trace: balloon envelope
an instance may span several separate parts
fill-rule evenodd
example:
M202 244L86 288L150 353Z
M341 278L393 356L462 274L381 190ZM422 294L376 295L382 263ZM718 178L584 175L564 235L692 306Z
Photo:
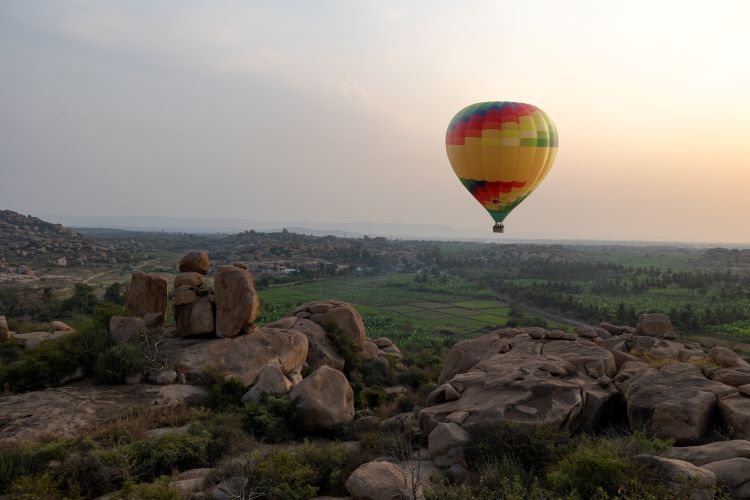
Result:
M452 167L462 183L498 224L539 185L550 169L556 156L558 140L557 132L553 122L541 109L529 104L500 101L475 103L459 111L451 121L446 134L446 149Z

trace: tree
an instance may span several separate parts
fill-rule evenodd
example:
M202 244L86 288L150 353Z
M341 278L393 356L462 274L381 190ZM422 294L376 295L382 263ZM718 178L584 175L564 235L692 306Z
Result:
M116 305L124 305L124 297L121 283L116 282L110 285L105 291L104 296L104 300Z
M84 283L80 283L75 285L72 296L63 301L61 309L65 312L78 312L86 314L90 314L93 312L94 308L99 302L99 300L94 293L94 288Z

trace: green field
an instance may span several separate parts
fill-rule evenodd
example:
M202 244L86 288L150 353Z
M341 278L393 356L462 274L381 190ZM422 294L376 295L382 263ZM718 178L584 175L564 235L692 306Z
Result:
M414 274L387 274L382 276L334 278L307 283L266 289L259 292L267 320L282 316L299 303L317 300L337 299L352 303L361 312L370 337L389 336L400 345L429 345L446 339L457 340L474 335L486 327L503 327L509 319L510 308L507 303L494 299L487 290L480 290L456 278L451 278L443 281L433 280L427 283L416 283Z

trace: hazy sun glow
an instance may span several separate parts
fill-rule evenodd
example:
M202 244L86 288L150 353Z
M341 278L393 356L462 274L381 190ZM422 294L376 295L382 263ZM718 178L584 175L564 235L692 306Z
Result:
M743 1L666 1L406 2L392 1L260 2L26 1L0 3L0 207L33 214L147 214L294 220L436 223L488 232L492 220L458 183L445 157L444 136L448 120L467 103L488 100L523 101L542 107L557 124L560 140L557 162L542 186L505 221L510 235L520 237L569 237L712 241L750 241L750 97L750 3Z

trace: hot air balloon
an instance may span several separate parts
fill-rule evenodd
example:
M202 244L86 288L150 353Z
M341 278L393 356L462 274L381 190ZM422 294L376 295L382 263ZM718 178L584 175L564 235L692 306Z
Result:
M459 111L449 124L446 135L446 149L452 167L461 182L495 220L493 232L504 232L503 221L511 211L523 201L542 181L550 170L556 156L558 141L557 131L552 121L541 109L529 104L499 101L472 104Z

